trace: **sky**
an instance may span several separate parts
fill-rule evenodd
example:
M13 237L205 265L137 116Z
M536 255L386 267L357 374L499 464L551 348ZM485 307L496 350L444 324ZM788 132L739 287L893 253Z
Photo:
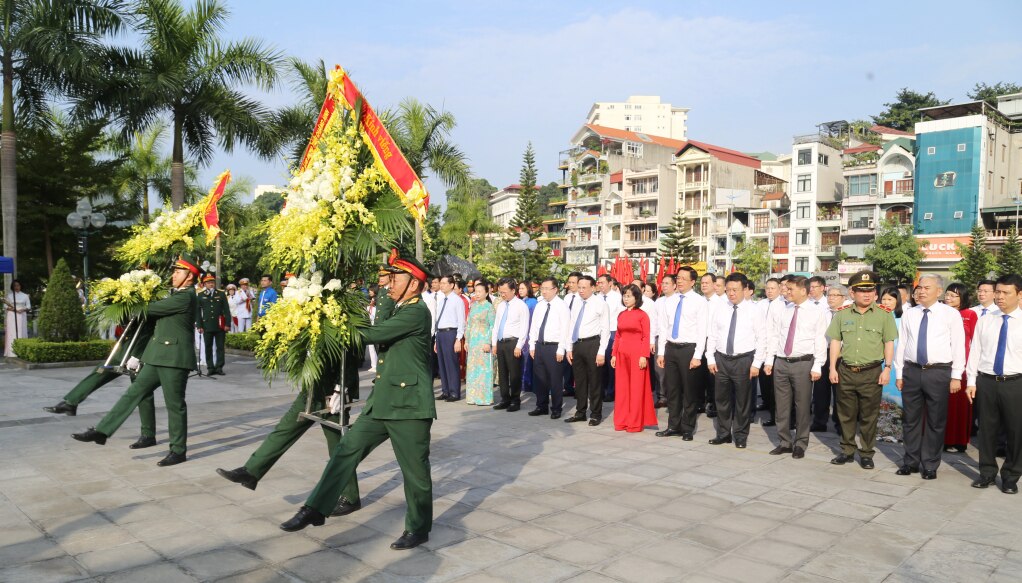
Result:
M688 137L743 151L790 152L792 136L813 132L820 122L865 118L880 111L902 86L961 102L976 82L1022 82L1022 39L1018 33L1022 2L856 2L852 3L701 1L558 1L472 2L453 0L422 2L351 2L226 0L232 11L225 38L257 37L291 57L343 65L378 112L410 96L454 114L459 124L451 136L469 157L473 174L501 187L517 182L527 143L534 144L541 183L559 179L557 152L567 149L594 101L623 101L630 95L658 95L673 106L689 108ZM211 183L225 167L254 184L285 184L288 174L283 162L261 160L241 150L217 156L200 174L203 183ZM270 108L290 104L295 98L285 82L261 96ZM444 204L444 184L426 176L433 202Z

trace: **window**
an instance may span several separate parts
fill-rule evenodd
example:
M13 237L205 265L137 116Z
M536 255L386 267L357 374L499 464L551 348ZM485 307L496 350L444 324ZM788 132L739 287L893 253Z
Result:
M788 271L788 259L779 259L775 262L774 273L784 273Z
M785 233L774 235L774 246L773 253L788 253L789 245L789 234Z
M812 149L799 149L798 152L798 157L797 164L801 166L811 164L811 159Z
M797 214L796 218L801 219L807 219L811 218L810 207L810 203L799 203L796 210Z
M878 179L876 174L863 174L865 175L848 176L848 192L849 196L862 196L877 195L877 189Z
M635 157L642 157L643 148L642 144L637 143L633 142L625 142L625 155Z
M766 233L769 228L769 214L758 214L754 216L753 223L754 233Z
M641 115L637 114L635 115L634 116L634 120L637 121L641 121Z
M653 177L649 178L637 180L633 184L633 194L650 194L658 192L658 177Z
M953 217L955 219L959 219L963 218L963 211L955 211Z
M809 192L812 190L811 181L811 175L807 174L798 175L797 180L797 192Z
M957 152L965 152L966 150L966 144L964 143L960 143L958 144L957 145Z
M819 154L818 157L818 163L825 166L829 164L829 156L823 154Z
M625 121L631 121L632 117L631 115L625 115L624 118Z
M797 229L795 235L796 233L795 241L795 245L809 245L809 229Z
M1000 180L1000 188L999 190L1001 195L1005 195L1005 177L1001 175Z
M624 107L624 109L631 109L632 107L633 106L629 104L625 104Z
M794 264L794 271L799 272L809 272L809 261L808 257L796 257Z
M993 173L992 171L988 171L986 183L986 189L989 190L992 188Z
M927 154L930 155L934 155L936 151L936 148L932 146L931 146L927 148Z
M952 171L948 172L938 173L934 180L934 187L937 188L952 187L955 185L956 173ZM992 178L992 171L988 177L988 189Z
M1006 152L1007 146L1006 144L1002 144L1002 152L1001 161L1004 162L1006 161Z
M927 213L924 213L924 215L923 219L926 220L933 220L933 213L931 212Z

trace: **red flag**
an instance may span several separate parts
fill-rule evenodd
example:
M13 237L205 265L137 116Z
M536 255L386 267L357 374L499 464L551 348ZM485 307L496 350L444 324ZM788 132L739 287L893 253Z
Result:
M607 275L607 270L605 266L601 263L599 266L598 271L598 277L600 276Z
M642 258L640 268L640 279L644 284L647 283L648 273L648 261Z
M671 257L671 258L668 269L668 273L672 274L676 274L678 269L674 257Z
M665 273L665 264L663 256L660 256L658 266L656 283L657 283L658 290L662 288L662 283Z
M224 172L217 178L217 182L209 194L209 200L203 210L202 221L206 234L207 244L212 242L220 234L218 209L217 205L224 193L226 185L231 179L230 170Z

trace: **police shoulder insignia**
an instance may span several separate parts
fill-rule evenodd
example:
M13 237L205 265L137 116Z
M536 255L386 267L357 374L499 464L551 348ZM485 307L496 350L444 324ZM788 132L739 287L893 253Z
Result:
M888 308L888 307L881 304L876 304L879 308L889 313L893 312L892 311L892 309Z
M844 305L838 308L836 311L842 311L850 308L855 304L846 304L848 305Z

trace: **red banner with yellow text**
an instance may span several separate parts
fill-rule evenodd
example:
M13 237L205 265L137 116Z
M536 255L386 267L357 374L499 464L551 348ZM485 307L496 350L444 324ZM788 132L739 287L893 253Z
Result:
M207 196L208 198L202 213L202 221L203 227L206 233L207 244L216 239L220 232L219 224L218 203L224 193L227 184L232 177L228 169L218 176L216 183Z

